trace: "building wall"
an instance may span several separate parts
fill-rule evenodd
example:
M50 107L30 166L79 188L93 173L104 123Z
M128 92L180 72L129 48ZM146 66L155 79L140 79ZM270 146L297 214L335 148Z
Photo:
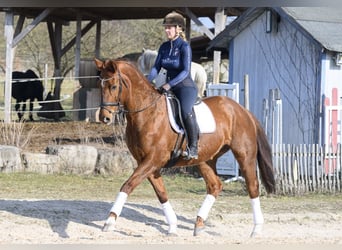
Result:
M337 53L333 52L327 51L322 58L321 71L322 93L322 111L321 109L322 117L322 131L320 141L324 144L330 145L331 144L342 143L342 127L341 123L342 117L342 111L341 107L342 103L342 65L336 65L335 57Z
M264 125L271 109L266 112L264 108L266 100L270 106L269 94L271 89L279 89L280 97L282 101L282 120L283 124L282 129L282 139L283 143L297 144L304 143L317 143L317 133L319 121L319 115L318 111L320 99L317 93L320 93L320 69L321 49L306 37L303 36L300 31L294 28L290 23L283 19L273 29L271 33L266 33L266 15L264 13L255 20L232 40L230 46L230 77L229 82L239 82L243 92L243 81L245 73L249 75L249 85L250 109ZM271 126L267 126L267 130L268 136L271 132ZM241 91L242 103L244 102L243 93Z
M337 55L333 52L327 51L322 58L321 80L322 84L322 93L326 93L327 97L331 93L333 88L337 88L336 87L340 89L340 94L339 96L341 99L342 95L342 89L341 85L342 81L342 66L336 65L334 57ZM338 104L342 105L342 102Z

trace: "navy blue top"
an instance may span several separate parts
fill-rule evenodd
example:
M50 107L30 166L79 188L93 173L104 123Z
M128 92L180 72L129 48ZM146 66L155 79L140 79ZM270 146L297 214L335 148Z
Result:
M191 78L190 72L191 68L192 52L189 44L180 37L172 41L170 40L165 42L160 46L156 60L154 65L149 74L148 79L151 83L154 78L156 78L162 66L167 70L167 74L168 84L172 87L183 81L187 78Z

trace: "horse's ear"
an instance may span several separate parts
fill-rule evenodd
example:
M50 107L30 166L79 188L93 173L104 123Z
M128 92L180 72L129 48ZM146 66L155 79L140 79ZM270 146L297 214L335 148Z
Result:
M99 70L103 69L104 64L103 61L100 60L96 58L94 58L94 61L97 68Z

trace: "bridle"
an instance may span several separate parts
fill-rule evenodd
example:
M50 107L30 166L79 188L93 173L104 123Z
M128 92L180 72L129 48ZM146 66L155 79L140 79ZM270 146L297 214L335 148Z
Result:
M104 103L102 93L101 96L101 103L100 107L101 109L105 109L107 111L111 114L117 114L122 113L124 109L122 104L120 102L120 98L122 90L122 82L124 81L120 75L120 72L118 72L119 80L119 86L118 101L116 102L105 102ZM115 78L115 75L111 76L113 77L107 78L103 78L99 77L99 78L101 82L101 88L103 88L105 83L106 82L111 80ZM118 107L118 111L113 111L108 108L109 107ZM124 84L126 85L125 81Z
M140 109L132 110L128 110L124 108L124 104L123 106L120 101L120 97L122 92L123 85L128 88L128 86L126 82L122 77L120 73L120 71L118 71L117 75L119 79L119 86L118 101L116 102L105 102L104 103L102 93L101 96L101 104L99 108L104 109L113 115L117 114L126 113L136 113L141 112L147 109L155 104L159 100L162 95L159 95L149 104L147 106ZM111 80L115 78L117 76L113 75L112 77L108 78L103 78L99 77L99 78L101 82L101 87L103 87L105 83L106 82ZM109 107L118 107L118 111L113 111L108 108Z

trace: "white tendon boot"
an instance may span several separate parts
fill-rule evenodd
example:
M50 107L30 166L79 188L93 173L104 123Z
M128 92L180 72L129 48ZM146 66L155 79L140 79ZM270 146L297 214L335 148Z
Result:
M166 218L166 220L169 225L168 234L171 235L176 235L177 233L177 217L169 201L166 202L161 204L164 214Z
M209 213L213 205L216 200L216 199L213 195L209 194L207 194L197 214L197 216L202 218L204 222L206 220L207 220ZM195 228L193 234L194 236L198 236L204 229L204 227L199 228L195 226Z
M255 198L250 200L251 202L252 209L253 213L253 218L254 226L252 231L250 237L255 237L261 234L262 229L264 222L264 220L263 215L261 209L259 196Z
M106 232L109 231L114 231L115 227L116 220L119 216L121 213L123 207L127 199L127 194L123 192L119 192L113 206L110 211L111 212L116 214L116 218L111 216L107 219L103 227L102 231Z

